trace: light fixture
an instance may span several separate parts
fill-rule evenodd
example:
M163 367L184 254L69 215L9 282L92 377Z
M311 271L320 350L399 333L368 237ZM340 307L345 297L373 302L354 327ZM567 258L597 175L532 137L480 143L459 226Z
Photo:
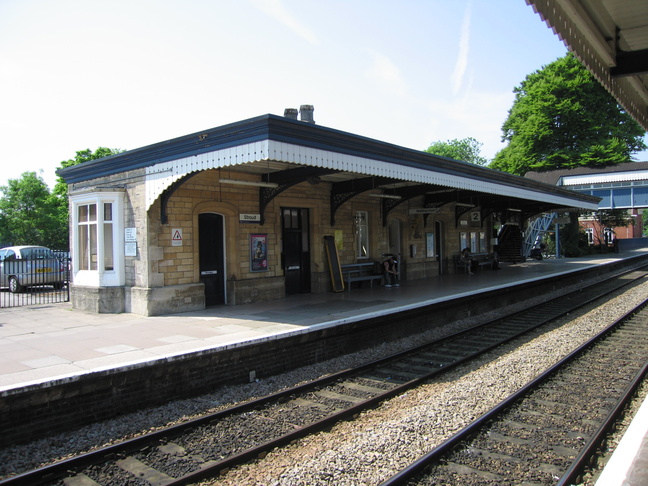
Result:
M249 186L260 187L275 188L279 187L277 183L267 182L245 181L243 180L227 179L219 179L219 182L225 184Z
M384 194L378 194L372 193L368 195L371 197L383 198L388 199L394 199L398 200L402 198L402 197L398 195Z
M454 189L445 189L443 190L429 191L425 193L428 194L434 194L447 193L454 192Z
M475 207L475 205L474 204L462 203L456 202L455 204L456 206L467 207Z

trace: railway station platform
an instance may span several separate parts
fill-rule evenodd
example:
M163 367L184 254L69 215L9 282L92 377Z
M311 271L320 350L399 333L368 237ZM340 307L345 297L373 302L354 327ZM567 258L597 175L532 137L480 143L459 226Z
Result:
M436 276L423 280L401 282L401 287L386 288L381 286L354 288L349 291L321 294L301 294L270 302L233 306L217 306L198 311L169 315L147 317L133 314L96 314L73 310L70 303L58 303L0 309L0 392L99 371L129 367L166 357L221 347L231 347L257 340L272 340L288 333L303 332L324 326L333 326L382 314L393 313L426 305L576 271L648 252L648 248L580 258L532 260L516 264L501 264L501 270L481 270L474 275L460 274Z
M460 274L437 276L424 280L402 282L400 287L387 288L380 286L353 288L349 291L335 293L294 295L282 300L244 305L211 307L204 310L171 315L147 317L131 314L94 314L73 310L69 302L0 309L0 397L28 388L45 387L50 383L108 370L113 371L141 366L159 360L207 350L229 349L251 343L276 340L290 334L301 333L366 319L372 316L399 312L441 302L552 277L564 275L648 253L647 247L613 253L579 258L532 260L516 264L502 264L500 270L482 270L474 275ZM635 421L597 484L601 486L648 484L648 399Z

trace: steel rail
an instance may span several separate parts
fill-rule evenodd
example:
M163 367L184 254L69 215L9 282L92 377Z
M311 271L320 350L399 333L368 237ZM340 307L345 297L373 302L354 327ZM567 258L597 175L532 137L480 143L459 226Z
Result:
M37 485L68 475L70 471L102 462L106 456L116 455L138 450L144 445L164 439L176 437L188 430L219 420L225 417L257 409L265 405L311 389L319 387L405 357L438 343L467 336L481 328L487 328L494 323L526 314L531 310L545 308L547 302L456 332L451 333L439 339L365 364L358 367L347 369L283 391L240 404L227 409L200 417L113 445L87 453L5 479L0 481L0 486L27 485ZM373 408L380 403L457 366L473 358L546 324L548 320L552 320L601 298L601 293L579 302L576 306L570 306L559 313L538 321L533 325L502 340L481 348L478 352L469 354L447 366L435 370L399 385L392 389L297 430L214 463L198 471L179 478L168 484L178 485L213 476L220 471L248 461L258 456L261 452L285 445L294 440L330 427L334 424L367 409ZM601 284L597 283L566 294L554 300L560 300L581 294L585 288L598 289ZM622 276L638 271L634 268L612 276L608 281L619 280ZM611 291L615 291L636 281L639 277L627 280Z
M590 339L487 412L456 433L438 446L380 484L380 486L401 486L424 472L426 468L437 462L449 451L473 435L488 423L495 419L530 392L537 388L568 364L572 362L626 321L633 315L648 305L648 299L616 320ZM642 382L648 370L648 361L636 375L604 422L597 431L583 447L579 455L557 484L563 486L571 483L582 470L587 460L591 457L593 452L601 443L617 418L623 411L625 405Z

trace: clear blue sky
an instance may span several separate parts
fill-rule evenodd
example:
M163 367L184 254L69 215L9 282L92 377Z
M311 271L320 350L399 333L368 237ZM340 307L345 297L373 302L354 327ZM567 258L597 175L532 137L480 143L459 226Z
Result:
M128 150L267 113L282 115L285 108L313 104L315 123L423 151L431 142L472 137L482 143L482 155L490 160L501 147L501 127L513 102L512 90L529 74L567 53L565 46L523 0L9 0L0 0L0 186L28 171L37 171L52 188L60 162L74 157L77 150L102 146Z

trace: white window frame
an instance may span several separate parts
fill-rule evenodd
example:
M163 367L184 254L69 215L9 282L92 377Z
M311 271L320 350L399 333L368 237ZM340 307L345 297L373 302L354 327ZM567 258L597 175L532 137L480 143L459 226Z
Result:
M369 213L366 211L356 211L355 217L356 233L356 259L368 259L370 256L370 251L369 244L370 240L369 233ZM363 246L364 246L366 254L363 254Z
M488 247L485 232L460 232L459 236L460 242L460 251L468 247L471 253L484 253L488 252Z
M460 232L459 236L460 240L460 251L462 251L466 248L470 248L469 245L468 233L466 232Z
M587 237L587 242L590 246L594 244L594 229L590 227L586 228L585 229L585 233Z
M81 286L100 287L125 286L124 230L123 214L124 200L124 191L99 191L74 195L70 196L71 229L72 270L73 284ZM79 224L79 206L95 204L97 209L97 270L80 270L80 261ZM104 269L106 246L104 236L104 206L107 202L112 204L112 237L111 241L113 250L112 262L113 269Z

